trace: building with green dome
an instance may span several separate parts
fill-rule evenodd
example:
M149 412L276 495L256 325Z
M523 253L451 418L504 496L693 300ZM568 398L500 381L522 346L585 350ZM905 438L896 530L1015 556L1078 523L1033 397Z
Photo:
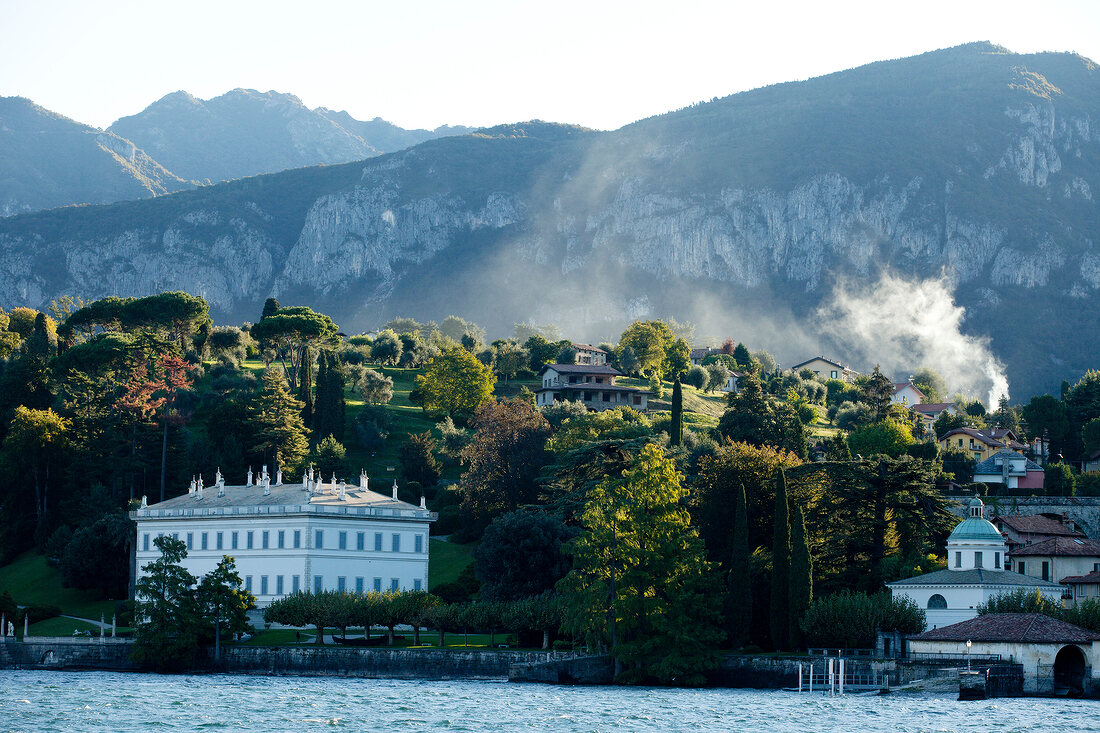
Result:
M968 504L968 516L954 528L946 542L946 569L888 583L892 596L911 598L926 614L927 628L937 628L967 620L976 616L976 607L995 596L1021 589L1036 590L1055 601L1060 601L1064 589L1059 584L1007 570L1007 547L1005 539L993 524L984 517L984 505L976 495Z

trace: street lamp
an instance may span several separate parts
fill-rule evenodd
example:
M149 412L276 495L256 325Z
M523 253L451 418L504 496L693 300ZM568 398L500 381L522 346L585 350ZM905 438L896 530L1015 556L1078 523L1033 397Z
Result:
M968 673L972 672L971 671L971 665L970 656L972 641L967 639L966 644L967 649L968 669Z

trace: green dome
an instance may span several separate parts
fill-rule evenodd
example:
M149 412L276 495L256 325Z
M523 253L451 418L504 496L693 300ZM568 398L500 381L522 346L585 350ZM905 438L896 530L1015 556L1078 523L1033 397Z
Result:
M949 536L948 541L983 541L1001 543L1005 542L1002 535L990 521L976 517L970 517L959 523Z

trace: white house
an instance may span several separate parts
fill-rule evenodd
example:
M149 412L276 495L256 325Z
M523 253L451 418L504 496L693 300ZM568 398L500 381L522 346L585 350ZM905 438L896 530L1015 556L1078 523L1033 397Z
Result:
M1040 490L1044 488L1045 473L1043 468L1020 453L1019 454L1005 447L975 465L973 481L989 484L1000 484L1010 489L1025 488Z
M160 555L152 539L166 533L186 543L188 554L182 565L197 578L213 569L225 554L233 557L246 589L255 594L260 607L299 590L387 591L427 589L429 525L437 516L424 508L398 500L396 482L389 497L369 490L365 472L358 487L333 479L328 484L310 468L301 483L283 484L280 470L273 484L266 469L254 478L251 469L244 485L226 485L219 471L214 486L204 487L201 479L192 482L187 494L139 508L129 514L136 525L136 577L142 576L142 567Z
M837 379L847 382L851 382L861 374L841 363L826 358L821 355L795 365L791 367L791 371L797 373L804 369L808 369L825 379Z
M739 394L739 382L743 375L735 371L731 371L724 386L720 390L728 393Z
M925 613L928 627L933 628L957 623L976 616L976 607L994 597L1024 588L1030 591L1037 590L1058 603L1064 590L1058 583L1018 574L1007 569L1007 546L1005 540L993 524L983 517L984 506L976 496L969 503L969 516L957 525L948 538L946 545L948 568L886 584L893 596L911 598Z
M540 407L551 405L556 401L570 400L583 402L590 410L603 410L626 406L639 411L646 411L649 393L641 389L616 385L615 378L623 375L613 368L605 365L591 366L576 364L547 364L540 371L542 385L536 392L536 404Z
M925 399L925 395L915 386L909 381L904 383L895 383L893 393L891 397L891 402L902 406L908 408L921 404Z

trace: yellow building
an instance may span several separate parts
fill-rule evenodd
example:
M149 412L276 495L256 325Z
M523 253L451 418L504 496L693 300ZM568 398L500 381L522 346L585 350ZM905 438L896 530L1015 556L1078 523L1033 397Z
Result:
M941 450L955 449L969 453L977 462L981 462L998 451L1007 447L1019 452L1023 452L1014 446L1021 446L1014 441L1004 441L993 437L988 433L965 427L952 430L937 440Z

